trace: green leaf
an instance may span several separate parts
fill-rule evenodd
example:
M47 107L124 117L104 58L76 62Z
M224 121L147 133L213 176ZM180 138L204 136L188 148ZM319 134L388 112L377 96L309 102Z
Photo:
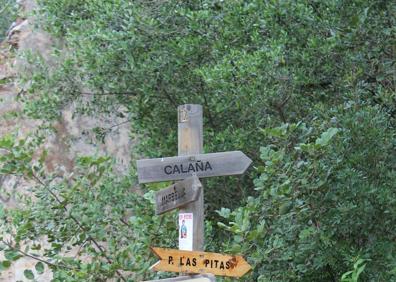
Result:
M292 207L292 203L288 202L281 204L279 208L279 214L282 215L283 215L289 212Z
M11 266L11 262L7 260L3 261L0 263L0 271L6 270L7 269Z
M32 271L27 269L25 270L24 271L24 275L27 279L32 280L34 279L34 275Z
M8 250L10 251L5 251L4 255L6 259L11 261L15 261L22 257L19 253L13 250Z
M42 274L44 271L45 266L44 265L42 262L38 262L35 266L35 268L38 274Z
M2 148L11 149L14 143L14 140L12 136L11 135L7 135L1 138L0 139L0 148Z
M223 208L222 206L221 210L216 210L217 213L222 217L227 219L228 217L229 219L230 213L230 209L226 208Z
M359 266L356 271L356 276L354 272L353 277L356 277L356 281L357 281L360 275L364 270L366 266L366 264L362 264L364 265Z
M353 272L354 271L349 271L347 272L346 272L342 275L341 280L341 282L346 282L351 281L351 278L350 277Z
M329 128L328 130L322 133L320 138L316 139L316 140L315 144L318 145L322 146L326 146L333 137L339 130L338 128Z

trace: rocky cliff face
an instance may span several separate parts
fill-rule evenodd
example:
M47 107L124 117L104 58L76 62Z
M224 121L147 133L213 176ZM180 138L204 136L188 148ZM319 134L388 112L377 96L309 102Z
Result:
M64 108L59 119L53 125L55 132L46 139L45 146L49 152L46 162L47 170L62 173L69 173L73 170L74 160L77 155L108 155L116 158L116 170L120 173L127 173L130 161L132 141L130 137L130 123L122 118L115 116L104 116L92 118L85 116L77 116L73 114L76 107L72 102ZM25 117L22 112L22 105L17 101L17 97L26 86L18 83L18 77L20 73L29 69L29 65L24 60L22 54L28 51L40 55L46 62L51 63L51 54L53 41L49 35L34 27L34 16L30 16L16 20L8 34L7 40L0 45L0 137L9 134L15 134L21 138L33 131L43 122L39 120L33 120ZM19 194L27 193L30 184L20 178L13 176L0 176L0 204L7 208L17 208L19 204L18 199ZM0 281L27 281L23 274L23 269L34 269L35 259L24 258L17 261L10 269L0 274ZM95 136L89 132L96 127L113 128L105 137L104 142L97 142ZM25 15L31 15L36 6L34 0L25 0L19 2ZM36 281L51 281L51 272L37 276ZM0 256L0 260L5 259Z

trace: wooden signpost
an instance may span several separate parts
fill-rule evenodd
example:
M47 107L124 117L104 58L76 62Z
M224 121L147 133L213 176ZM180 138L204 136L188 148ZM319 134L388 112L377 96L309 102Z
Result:
M241 256L236 256L205 252L188 251L160 248L152 248L153 252L161 259L157 263L152 266L152 269L158 271L165 271L185 273L211 273L215 275L234 277L241 277L252 269L250 266Z
M155 253L161 260L152 266L152 270L186 273L190 274L197 273L203 274L208 273L225 276L240 277L251 269L250 265L240 256L236 256L203 252L204 240L204 190L198 178L243 174L252 162L243 152L237 151L203 154L203 125L202 106L190 104L178 106L178 156L153 159L143 159L137 161L137 167L139 183L144 183L177 180L182 180L156 193L156 213L160 214L180 207L179 218L179 250L152 248ZM197 282L214 281L214 278L202 277L191 278L180 280L180 277L157 281L189 281ZM195 278L202 279L196 281Z
M232 152L227 152L191 155L175 157L171 157L152 159L143 159L137 161L137 166L139 181L139 183L157 182L161 181L176 180L184 179L194 174L201 178L218 176L235 175L243 174L252 162L245 154L240 151L230 151Z
M164 189L159 191L155 193L156 207L156 215L161 214L172 210L185 205L191 202L196 201L202 188L202 185L198 177L194 175L194 176L187 178L184 180L176 183Z

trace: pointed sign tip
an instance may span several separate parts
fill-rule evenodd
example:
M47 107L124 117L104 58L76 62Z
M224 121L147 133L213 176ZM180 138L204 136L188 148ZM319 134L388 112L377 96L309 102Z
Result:
M150 247L151 251L159 258L161 258L160 252L160 248L156 247Z
M241 273L241 276L245 275L251 271L252 271L253 267L252 269L251 265L244 260L246 264L241 268L243 269Z

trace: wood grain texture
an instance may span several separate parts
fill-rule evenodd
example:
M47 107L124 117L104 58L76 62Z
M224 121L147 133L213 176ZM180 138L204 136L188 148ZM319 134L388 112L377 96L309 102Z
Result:
M252 161L242 151L230 151L228 152L224 152L204 154L190 153L181 156L138 160L137 165L139 183L157 182L164 181L184 179L195 174L200 178L208 177L234 175L243 174L250 165ZM182 148L186 148L185 143ZM186 138L187 140L191 140L191 138Z
M206 252L192 251L186 251L162 248L152 248L152 250L161 260L152 266L152 269L156 271L181 272L186 273L209 273L220 276L239 277L243 276L251 270L251 266L246 262L242 256Z
M193 176L181 181L176 183L170 186L155 193L156 209L156 214L158 215L175 209L197 200L202 189L202 185L197 176Z
M203 152L203 113L201 105L187 104L178 107L178 156L188 156L202 154ZM184 206L180 211L180 213L193 213L193 246L192 250L197 250L202 251L204 247L204 189L201 189L197 200Z

